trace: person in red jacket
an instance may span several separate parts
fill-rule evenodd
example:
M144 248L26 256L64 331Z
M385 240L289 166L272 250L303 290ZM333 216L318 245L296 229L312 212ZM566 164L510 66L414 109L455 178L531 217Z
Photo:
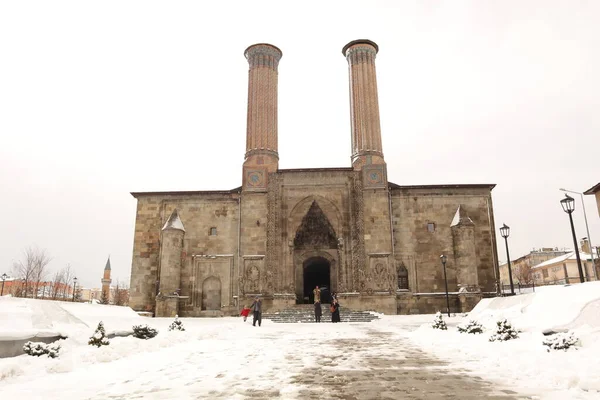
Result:
M240 314L242 317L243 315L243 321L246 322L248 316L250 311L250 308L245 305L242 310Z

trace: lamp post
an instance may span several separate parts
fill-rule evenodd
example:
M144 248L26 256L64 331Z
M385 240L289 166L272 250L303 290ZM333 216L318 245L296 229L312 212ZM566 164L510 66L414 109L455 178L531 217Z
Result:
M75 300L76 288L77 283L77 279L75 276L73 279L74 283L73 288L73 295L72 302L76 301Z
M0 294L1 297L3 295L3 291L5 282L8 277L9 276L5 273L3 273L1 277L2 281L2 288Z
M587 237L590 249L590 252L592 264L593 268L592 268L594 276L597 278L595 268L594 254L593 247L590 235L589 230L586 212L584 200L583 193L578 192L569 190L562 188L558 189L565 192L575 193L580 195L584 214L584 218L586 227ZM588 281L590 280L588 275Z
M501 236L505 239L505 244L507 256L509 277L511 291L511 295L515 295L514 288L514 286L512 276L512 271L509 253L509 251L507 239L509 236L510 231L510 227L505 224L503 224L503 225L500 229Z
M572 216L574 209L574 199L567 194L565 194L565 199L561 200L560 202L563 209L569 216L574 245L576 256L580 281L582 283L585 281L584 278L578 246Z
M440 257L443 267L444 272L445 288L446 299L447 305L447 309L448 317L450 317L449 295L448 290L447 278L446 269L447 255L441 255Z

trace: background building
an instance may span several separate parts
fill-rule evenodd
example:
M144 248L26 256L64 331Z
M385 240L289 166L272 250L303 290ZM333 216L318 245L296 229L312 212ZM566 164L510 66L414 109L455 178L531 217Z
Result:
M586 195L595 195L598 210L598 214L600 217L600 183L597 184L583 193Z

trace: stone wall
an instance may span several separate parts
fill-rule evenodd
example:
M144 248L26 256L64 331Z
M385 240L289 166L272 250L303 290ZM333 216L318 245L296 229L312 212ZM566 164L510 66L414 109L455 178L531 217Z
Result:
M493 214L491 199L491 186L479 185L454 187L435 186L395 187L392 191L392 202L395 251L396 261L404 263L409 272L409 290L414 293L444 292L444 278L440 255L445 253L448 257L447 268L449 292L458 292L453 236L450 226L459 206L463 207L474 224L474 235L476 254L476 264L479 285L484 292L495 292L495 271L497 263ZM428 224L433 224L433 231L428 230Z
M190 192L134 194L138 199L131 278L131 292L130 305L134 310L149 311L154 309L160 270L159 250L161 246L160 230L175 208L186 230L183 243L181 281L181 295L189 298L180 303L182 317L193 308L193 301L202 295L201 289L205 276L194 262L196 256L226 256L228 265L227 282L222 282L222 287L227 293L224 307L233 306L233 297L237 292L237 259L239 221L238 192ZM211 232L211 228L216 228L216 232Z

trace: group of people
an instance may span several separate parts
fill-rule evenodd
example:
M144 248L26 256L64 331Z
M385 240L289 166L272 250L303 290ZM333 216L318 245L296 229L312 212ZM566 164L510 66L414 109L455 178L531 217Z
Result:
M257 295L250 307L244 306L240 314L243 318L243 321L246 322L248 316L251 311L253 312L253 326L256 326L257 321L260 328L262 320L262 300Z
M253 326L256 326L257 321L260 328L262 320L262 301L259 296L256 296L250 307L244 306L240 314L245 323L251 311L253 314ZM321 291L318 286L313 290L314 300L314 306L315 322L320 323L322 314L321 301ZM337 298L337 294L334 291L331 296L331 302L330 306L331 318L331 323L341 322L340 318L339 303Z
M313 291L314 299L314 306L315 322L320 323L322 315L321 300L321 291L317 285ZM331 323L341 322L340 317L339 304L336 293L334 291L331 296L330 313L331 311Z

